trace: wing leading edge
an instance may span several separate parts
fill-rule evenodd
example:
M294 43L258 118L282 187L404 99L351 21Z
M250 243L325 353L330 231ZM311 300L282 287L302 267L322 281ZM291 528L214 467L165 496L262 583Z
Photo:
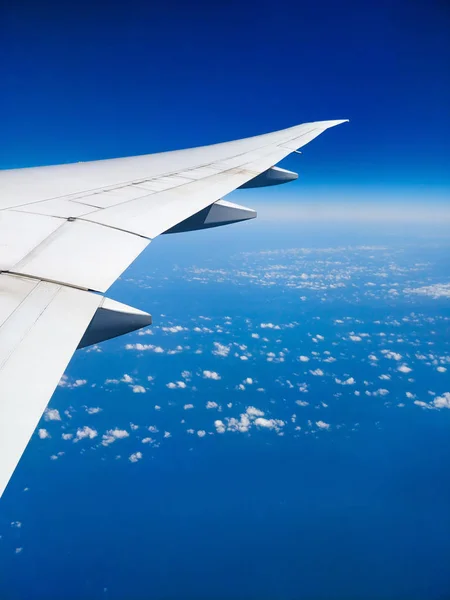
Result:
M219 199L238 188L273 185L294 179L296 175L272 166L328 129L344 122L340 120L308 123L273 133L205 147L145 156L0 172L0 497L5 488L51 396L75 349L148 325L151 321L150 315L110 300L94 292L105 292L156 235L216 226L255 217L255 212Z

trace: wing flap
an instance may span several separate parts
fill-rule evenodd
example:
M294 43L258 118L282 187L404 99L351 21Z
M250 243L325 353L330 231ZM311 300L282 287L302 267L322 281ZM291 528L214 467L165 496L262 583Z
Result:
M16 276L2 274L0 278L0 317L3 322L0 328L1 347L0 356L0 497L31 437L63 372L103 297L91 293L46 282L42 282Z

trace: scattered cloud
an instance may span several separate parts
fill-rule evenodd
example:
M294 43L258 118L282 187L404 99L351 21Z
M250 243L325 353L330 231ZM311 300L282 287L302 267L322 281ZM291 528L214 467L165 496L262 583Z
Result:
M309 371L311 375L316 376L323 376L324 374L323 369L322 371L319 367L318 369L312 370Z
M410 294L415 294L428 296L434 299L441 298L450 298L450 284L433 284L435 285L426 286L412 289L410 288L405 289L405 293Z
M76 388L81 387L87 384L87 380L83 379L70 380L68 376L64 374L58 384L59 387L63 387L68 389L72 389Z
M226 427L222 420L215 420L214 423L217 433L223 433L226 431Z
M267 419L263 417L259 417L255 419L254 424L258 427L262 427L262 428L278 430L285 425L285 422L281 420L277 419Z
M135 393L146 393L146 388L141 385L133 385L131 388L134 394Z
M126 430L115 428L117 429L111 429L106 432L102 437L102 442L101 442L103 446L107 446L113 443L117 440L127 438L129 437L129 432Z
M73 441L76 442L86 438L91 439L95 439L93 438L97 437L98 433L95 429L89 427L89 426L85 426L81 428L78 428L74 438Z
M135 344L126 344L125 347L126 350L133 350L142 352L146 351L150 351L152 352L161 354L164 353L164 349L160 346L158 346L150 344L134 343Z
M203 378L208 379L216 380L220 380L221 378L221 377L217 372L208 370L204 370L203 373Z
M439 409L444 408L450 409L450 392L446 392L441 395L443 396L438 396L434 399L432 403L434 407Z
M47 421L61 421L61 417L59 411L55 409L46 408L44 414L44 419Z
M338 384L343 385L354 385L356 382L354 378L353 377L349 377L349 378L345 380L341 380L337 378L335 378L335 382Z
M253 406L248 406L246 409L246 414L250 417L262 417L264 416L264 412L257 408Z
M226 357L229 355L231 348L231 344L227 345L222 344L218 342L213 342L214 348L214 350L212 350L212 354L218 356L222 357Z
M185 389L187 386L185 382L183 381L177 381L175 382L170 382L166 384L166 387L170 389Z
M279 330L281 329L279 325L275 325L275 324L268 322L270 323L261 323L260 326L263 329L270 329Z
M131 463L135 463L142 459L142 453L138 451L139 452L134 453L129 456L129 460Z
M309 405L309 402L301 400L296 400L295 403L300 406L303 407L305 407Z

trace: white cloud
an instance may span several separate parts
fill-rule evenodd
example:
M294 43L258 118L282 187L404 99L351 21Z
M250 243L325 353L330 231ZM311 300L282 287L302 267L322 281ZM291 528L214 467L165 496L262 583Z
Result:
M169 438L171 437L171 433L167 431L164 431L164 438Z
M450 392L446 392L441 395L435 398L434 397L433 404L437 409L444 408L450 409Z
M349 339L354 342L358 342L362 341L362 337L361 337L357 335L349 335Z
M224 424L223 421L219 420L214 421L214 423L217 433L224 433L226 429Z
M93 414L97 414L103 410L99 407L86 407L85 409L87 413L91 415Z
M222 357L226 357L229 355L231 348L231 344L229 345L224 345L218 342L214 342L213 344L214 346L214 350L212 350L212 354L218 356Z
M299 356L298 360L301 362L308 362L310 360L309 357L302 355L300 356Z
M185 404L183 408L185 409L183 410L189 410L194 408L194 405L192 404Z
M144 330L140 330L138 333L139 336L150 335L154 335L154 332L150 329L146 329Z
M146 444L154 442L152 441L154 440L150 437L146 437L142 439L142 443Z
M399 361L402 359L402 355L398 353L392 351L386 350L381 350L381 352L386 358L394 360Z
M70 389L81 387L87 384L87 380L83 379L70 380L67 375L64 374L58 384L59 387L64 387Z
M119 429L111 429L106 432L102 437L102 445L107 446L113 443L119 439L123 439L129 437L128 431Z
M63 433L61 436L63 440L69 440L73 438L73 434L71 433Z
M206 435L206 431L204 430L198 430L197 433L198 437L204 437Z
M10 524L12 528L20 528L22 527L22 523L19 521L12 521Z
M411 368L404 364L399 366L397 370L403 373L409 373L413 370Z
M129 456L129 461L133 463L135 463L142 459L142 453L138 451L139 452L134 453Z
M38 435L40 439L46 439L51 438L51 436L49 432L45 429L44 428L40 428L38 431Z
M174 382L170 382L166 384L166 388L167 387L170 389L184 389L187 387L185 382L183 381L178 381Z
M324 373L319 367L318 369L309 371L311 375L316 376L323 376L324 374Z
M221 377L218 373L214 371L204 370L203 373L203 378L208 379L216 380L220 380L221 378Z
M227 430L232 431L247 432L250 427L250 421L249 417L245 414L241 414L239 420L234 417L227 419Z
M161 329L163 332L172 333L176 333L181 332L189 330L188 329L182 326L178 325L177 326L165 327L161 327Z
M93 439L98 435L98 432L94 429L87 426L83 426L85 427L79 428L77 430L76 435L73 441L76 442L86 438Z
M415 404L423 408L430 408L430 406L426 403L422 401L418 400L415 400L414 403Z
M349 378L345 380L341 380L337 378L335 379L336 383L340 384L341 385L353 385L356 383L354 378L353 377L349 377Z
M133 379L130 375L126 374L124 374L121 379L120 381L131 384L134 380Z
M60 421L61 419L59 411L55 409L46 408L44 414L44 419L47 421Z
M412 293L422 295L429 296L435 299L442 297L445 298L450 298L450 284L433 284L435 285L421 287L413 289L405 289L405 293Z
M309 405L309 402L301 400L296 400L295 403L300 406L304 407Z
M442 366L438 366L436 370L441 373L445 373L447 370L446 368Z
M328 430L330 428L330 424L327 423L321 420L320 420L316 422L316 426L322 429Z
M261 323L260 326L263 329L272 329L279 330L281 329L279 325L275 325L275 324L268 322L270 323Z
M384 396L389 394L389 390L382 388L379 389L373 392L372 393L373 396Z
M248 406L246 409L246 414L250 417L262 417L264 416L264 412L259 409L253 406Z
M208 401L206 404L206 408L209 409L217 409L218 407L219 406L217 402L213 401Z
M252 332L251 337L255 339L259 339L260 337L260 335L256 333L253 333Z
M133 385L132 388L133 393L146 393L146 388L141 385Z
M151 344L146 344L136 343L134 344L126 344L125 347L126 350L148 351L152 351L156 353L164 353L164 349L162 347L153 345Z
M281 420L277 419L268 419L261 417L259 417L255 419L254 424L258 427L260 427L270 429L278 430L285 425L285 422Z

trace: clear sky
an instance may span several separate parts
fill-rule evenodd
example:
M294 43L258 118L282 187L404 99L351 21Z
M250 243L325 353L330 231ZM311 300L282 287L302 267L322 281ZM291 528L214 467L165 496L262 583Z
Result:
M396 195L428 201L445 199L449 192L450 78L449 5L443 0L359 2L355 0L303 2L293 1L171 1L160 3L142 1L116 2L33 2L25 0L2 4L0 24L0 50L2 74L0 166L4 168L132 155L211 143L265 132L312 120L349 118L352 124L327 133L304 151L303 158L291 158L287 164L301 171L301 182L290 187L290 193L301 185L330 196L380 190L380 198Z

